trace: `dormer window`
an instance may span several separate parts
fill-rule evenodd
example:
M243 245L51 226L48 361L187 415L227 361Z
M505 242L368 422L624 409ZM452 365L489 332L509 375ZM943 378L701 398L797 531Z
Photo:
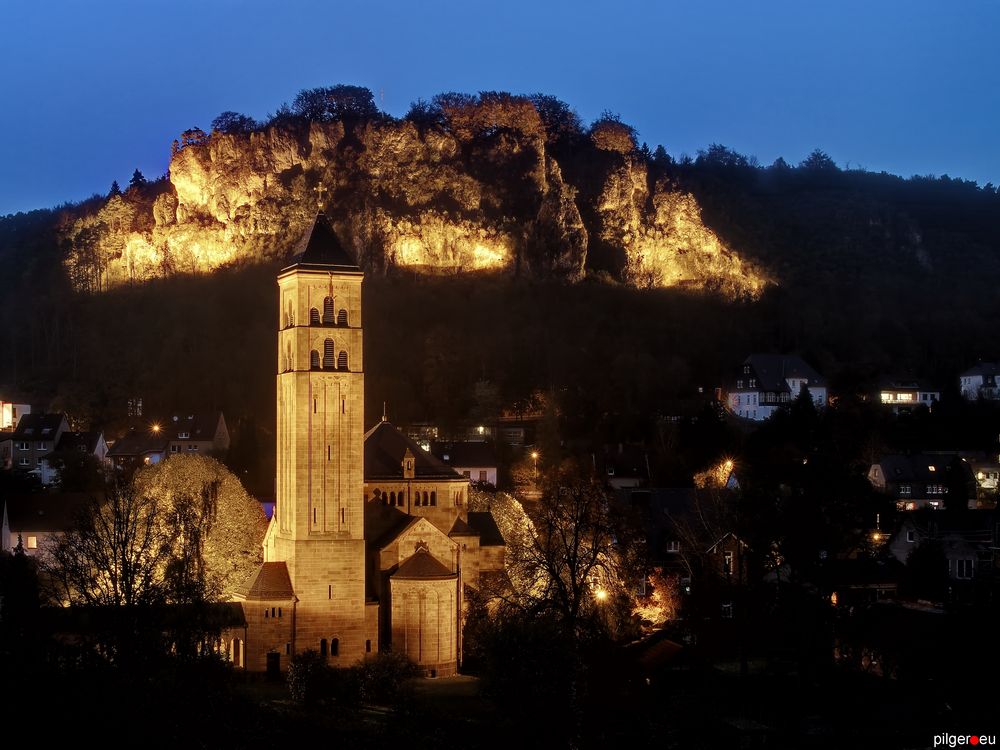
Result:
M190 437L190 433L188 432L179 432L178 434L178 438L181 439L189 439Z
M51 428L45 427L47 428L42 428L41 433L42 435L46 435L50 433L51 432Z

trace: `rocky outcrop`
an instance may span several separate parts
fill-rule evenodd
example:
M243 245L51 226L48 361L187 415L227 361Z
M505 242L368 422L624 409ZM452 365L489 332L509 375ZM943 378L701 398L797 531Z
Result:
M687 286L720 290L731 295L757 295L766 281L704 225L695 199L661 179L651 186L646 162L634 152L634 142L612 128L581 144L574 159L586 161L593 150L603 167L585 171L595 183L583 187L564 178L566 171L548 150L543 126L524 106L500 102L485 110L455 110L456 127L420 126L408 121L379 121L345 126L344 122L276 125L250 134L217 134L175 150L167 183L154 191L136 187L63 227L67 268L78 288L99 289L173 273L205 273L226 265L286 255L313 216L321 197L343 241L354 249L363 267L375 273L402 266L429 273L493 270L575 280L585 276L592 237L621 256L618 272L622 281L645 286Z

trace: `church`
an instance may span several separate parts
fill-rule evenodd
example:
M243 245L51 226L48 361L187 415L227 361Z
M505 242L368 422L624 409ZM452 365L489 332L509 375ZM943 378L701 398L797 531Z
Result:
M332 666L348 666L385 649L407 654L428 677L453 675L461 663L465 588L478 587L481 576L504 571L504 540L489 512L469 512L469 479L424 451L385 418L365 432L362 300L362 271L343 248L322 209L278 277L279 315L277 366L277 433L276 505L263 544L265 561L233 597L243 610L244 624L223 634L234 665L253 671L283 672L292 656L312 648Z

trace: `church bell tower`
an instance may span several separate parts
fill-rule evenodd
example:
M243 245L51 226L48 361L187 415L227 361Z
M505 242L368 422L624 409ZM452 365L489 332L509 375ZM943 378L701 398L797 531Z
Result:
M344 250L326 216L321 212L299 245L290 265L279 272L278 283L280 296L277 369L277 464L275 517L264 552L268 562L285 562L296 599L294 652L314 649L327 656L331 664L351 664L365 654L365 568L363 486L363 423L364 389L361 306L362 271Z

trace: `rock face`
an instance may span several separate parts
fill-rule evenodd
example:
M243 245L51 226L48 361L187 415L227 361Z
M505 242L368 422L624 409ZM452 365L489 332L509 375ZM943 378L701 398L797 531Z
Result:
M77 288L97 290L168 274L209 272L225 265L285 256L314 214L321 196L342 240L353 248L365 270L379 272L404 266L427 274L493 270L576 281L586 275L592 243L598 241L622 281L643 286L686 286L719 290L728 294L757 296L766 280L704 226L696 200L663 180L652 183L646 162L634 151L634 143L618 133L597 133L570 157L575 165L568 173L550 152L544 128L528 111L479 112L456 127L422 126L406 121L292 123L246 134L218 134L175 150L167 182L129 190L63 226L67 269ZM571 183L564 174L585 175L586 185Z

